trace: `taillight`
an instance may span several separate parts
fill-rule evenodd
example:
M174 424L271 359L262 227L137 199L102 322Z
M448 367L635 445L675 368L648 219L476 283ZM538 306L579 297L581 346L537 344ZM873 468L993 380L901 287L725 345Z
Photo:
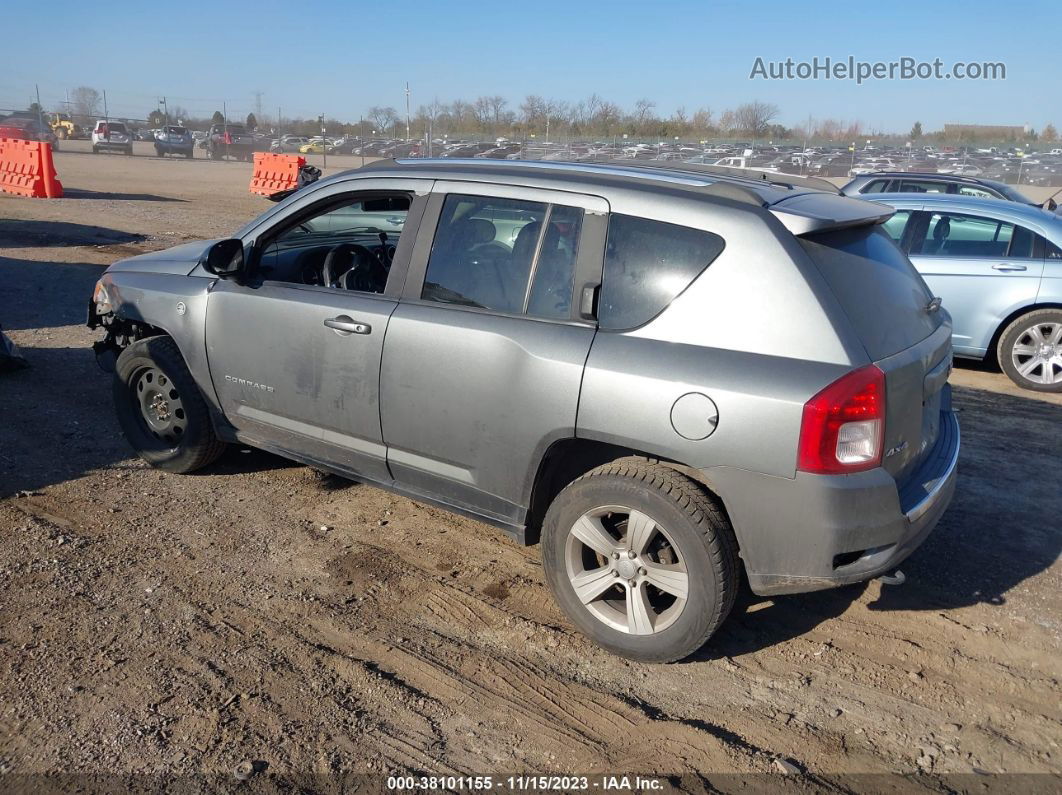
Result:
M226 145L232 145L233 139L231 133L225 132L223 138L223 140Z
M872 364L845 375L810 399L804 406L798 450L798 470L819 474L843 474L873 469L881 464L885 418L885 381L883 372Z

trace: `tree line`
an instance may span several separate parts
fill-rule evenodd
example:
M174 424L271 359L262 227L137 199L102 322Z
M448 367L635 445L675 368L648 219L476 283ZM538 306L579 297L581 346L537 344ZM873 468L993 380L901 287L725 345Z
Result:
M502 95L484 95L472 100L456 99L448 103L435 100L418 106L408 119L410 138L475 136L523 139L610 138L703 140L725 139L856 142L863 138L899 137L867 128L862 122L829 118L811 119L805 124L787 127L777 122L781 109L773 103L753 101L718 111L702 105L692 112L681 106L666 116L659 112L657 102L648 98L639 99L627 109L594 93L574 103L531 94L515 105ZM180 106L172 106L166 113L156 108L145 115L152 128L169 121L200 129L225 121L276 134L318 135L323 125L329 135L405 138L407 117L394 106L371 106L359 119L313 118L256 118L253 112L242 118L225 118L220 109L209 118L195 118ZM89 122L102 114L102 95L94 88L82 85L70 92L69 111L73 116ZM943 140L943 133L923 133L921 123L917 121L907 136L909 140ZM1031 132L1027 140L1058 141L1058 134L1053 124L1047 124L1041 132Z

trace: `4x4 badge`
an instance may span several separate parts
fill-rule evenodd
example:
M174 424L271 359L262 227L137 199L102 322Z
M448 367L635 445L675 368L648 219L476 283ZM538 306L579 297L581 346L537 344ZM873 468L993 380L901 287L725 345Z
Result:
M908 442L905 440L898 445L888 450L885 454L886 458L890 457L905 450L908 446Z

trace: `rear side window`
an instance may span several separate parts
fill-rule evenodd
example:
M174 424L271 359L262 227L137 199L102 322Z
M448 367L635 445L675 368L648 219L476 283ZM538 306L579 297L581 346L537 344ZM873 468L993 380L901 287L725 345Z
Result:
M869 182L862 192L865 193L878 193L885 192L890 181L886 180L880 179Z
M933 296L919 273L884 230L877 226L861 226L797 238L825 278L871 359L877 361L913 346L934 332L943 320L943 312L928 313L925 308Z
M642 325L657 315L695 279L723 250L725 243L721 236L705 231L626 215L612 214L610 218L598 312L599 328L615 330L628 329Z

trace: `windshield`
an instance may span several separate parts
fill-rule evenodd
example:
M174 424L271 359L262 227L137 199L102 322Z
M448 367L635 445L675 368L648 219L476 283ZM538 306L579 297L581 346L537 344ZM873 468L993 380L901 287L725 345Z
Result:
M105 123L105 125L109 130L110 133L126 133L127 131L125 126L123 123L113 122Z

